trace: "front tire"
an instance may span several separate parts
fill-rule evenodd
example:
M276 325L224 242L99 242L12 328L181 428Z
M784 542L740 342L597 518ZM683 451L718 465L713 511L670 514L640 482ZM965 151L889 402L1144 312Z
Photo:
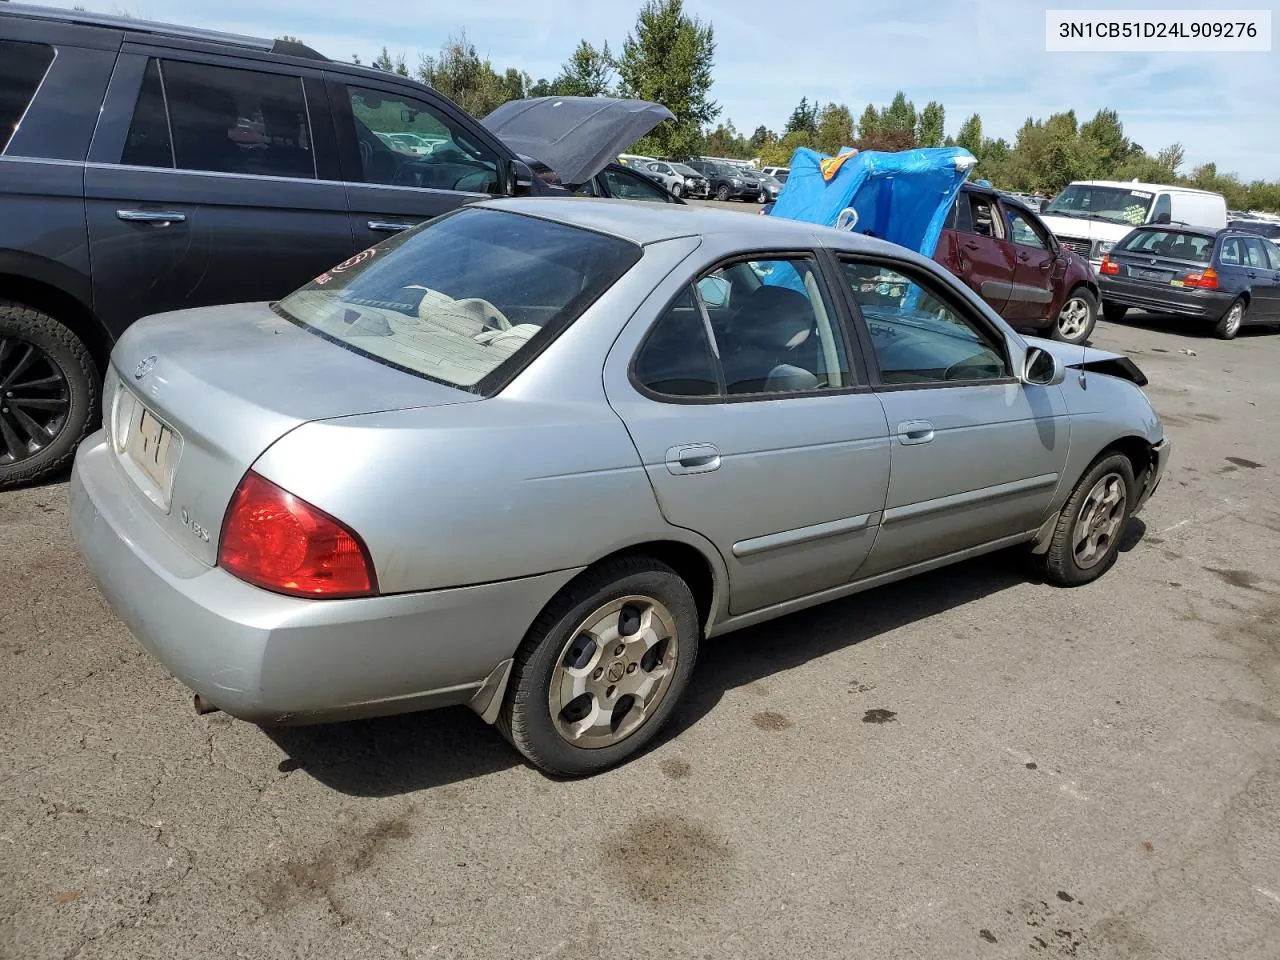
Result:
M1072 290L1064 302L1055 321L1052 333L1053 339L1070 344L1083 344L1087 341L1096 324L1098 303L1091 291L1082 286Z
M677 182L672 184L670 191L672 197L681 198L683 191L682 185Z
M1079 586L1099 579L1114 563L1119 551L1121 537L1136 502L1137 490L1132 465L1125 455L1113 453L1098 459L1079 481L1060 513L1047 552L1036 560L1046 580L1063 587Z
M1244 323L1247 312L1247 306L1244 300L1241 298L1234 301L1214 327L1214 335L1221 339L1228 340L1236 337Z
M96 423L100 385L98 371L84 343L71 330L46 313L17 302L0 300L0 490L19 487L53 477L71 461L77 445Z
M726 185L723 184L716 189L716 199L722 202L727 202L730 198L730 188Z
M601 772L636 754L659 733L687 688L695 663L701 631L696 604L688 585L668 566L649 557L624 557L605 563L579 577L557 595L530 629L515 656L509 687L497 724L499 731L533 764L550 775L579 776Z

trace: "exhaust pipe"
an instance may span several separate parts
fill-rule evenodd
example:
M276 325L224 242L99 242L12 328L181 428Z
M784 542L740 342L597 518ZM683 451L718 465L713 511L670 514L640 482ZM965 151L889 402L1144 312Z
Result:
M220 708L204 699L198 693L193 695L193 707L197 715L205 715L220 711Z

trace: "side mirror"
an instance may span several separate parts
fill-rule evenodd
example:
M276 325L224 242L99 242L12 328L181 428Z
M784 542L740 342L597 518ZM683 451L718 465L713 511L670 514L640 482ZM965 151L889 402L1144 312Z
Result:
M407 107L401 109L401 120L405 123L411 123L415 121L419 111Z
M517 159L512 161L509 169L507 194L513 196L527 196L532 193L534 176L532 169L526 162Z
M698 292L706 306L714 308L722 308L729 302L731 287L730 283L722 277L710 276L704 278L698 282Z
M1021 379L1023 383L1030 385L1049 386L1062 384L1066 377L1066 366L1062 363L1050 352L1040 347L1030 347L1025 355Z
M1043 213L1046 212L1051 202L1051 201L1047 199L1042 199L1039 204L1039 212Z
M1156 217L1154 222L1158 224L1171 224L1171 214L1168 212L1161 212Z

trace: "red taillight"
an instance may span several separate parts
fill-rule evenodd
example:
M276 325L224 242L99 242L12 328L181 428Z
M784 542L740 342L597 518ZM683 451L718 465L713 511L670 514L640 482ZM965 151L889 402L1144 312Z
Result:
M1109 257L1104 255L1099 268L1099 273L1107 275L1119 275L1119 265L1110 260Z
M250 470L244 477L234 494L223 525L217 563L236 577L268 590L304 597L331 598L370 596L377 592L374 572L366 548L357 536L335 519Z
M1211 266L1201 272L1193 273L1189 273L1184 279L1184 285L1201 289L1217 289L1218 285L1218 276L1215 270Z

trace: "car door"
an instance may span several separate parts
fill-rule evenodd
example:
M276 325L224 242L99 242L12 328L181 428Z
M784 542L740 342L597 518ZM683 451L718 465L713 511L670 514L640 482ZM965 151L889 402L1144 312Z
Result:
M705 535L723 556L728 571L730 612L740 614L846 583L855 577L874 541L888 481L889 459L887 429L881 405L852 364L843 326L813 254L758 254L717 264L696 287L689 272L667 278L633 317L606 362L605 385L609 401L627 426L667 522Z
M1008 242L1012 247L1014 270L1011 291L1002 316L1016 325L1020 321L1039 327L1047 319L1055 297L1055 287L1065 271L1065 259L1060 259L1044 227L1023 211L1001 201Z
M318 74L265 61L233 59L127 43L117 63L90 150L84 178L95 310L113 327L144 314L221 303L275 299L285 295L353 252L344 191L337 177L331 127Z
M338 136L343 178L346 182L353 237L361 250L399 231L468 203L500 194L509 158L492 135L478 124L442 100L376 78L355 80L329 73L327 86ZM417 152L402 147L392 136L401 133L415 134L423 144Z
M1274 270L1265 245L1266 241L1262 237L1248 236L1240 239L1244 249L1244 268L1251 289L1250 320L1280 320L1280 288L1277 284Z
M1280 321L1280 246L1269 240L1263 239L1262 243L1272 271L1271 277L1273 286L1272 290L1274 311L1271 315L1273 320Z
M961 190L957 197L951 228L944 232L947 236L947 247L938 258L943 265L981 297L998 313L1003 314L1012 290L1014 267L1011 247L1004 243L1004 227L993 196L969 190Z
M929 271L894 259L842 256L843 288L858 310L857 324L892 439L891 476L883 521L864 575L895 570L986 545L1008 542L1040 526L1060 481L1069 443L1069 423L1061 388L1023 385L1011 369L1006 339L1002 330Z

